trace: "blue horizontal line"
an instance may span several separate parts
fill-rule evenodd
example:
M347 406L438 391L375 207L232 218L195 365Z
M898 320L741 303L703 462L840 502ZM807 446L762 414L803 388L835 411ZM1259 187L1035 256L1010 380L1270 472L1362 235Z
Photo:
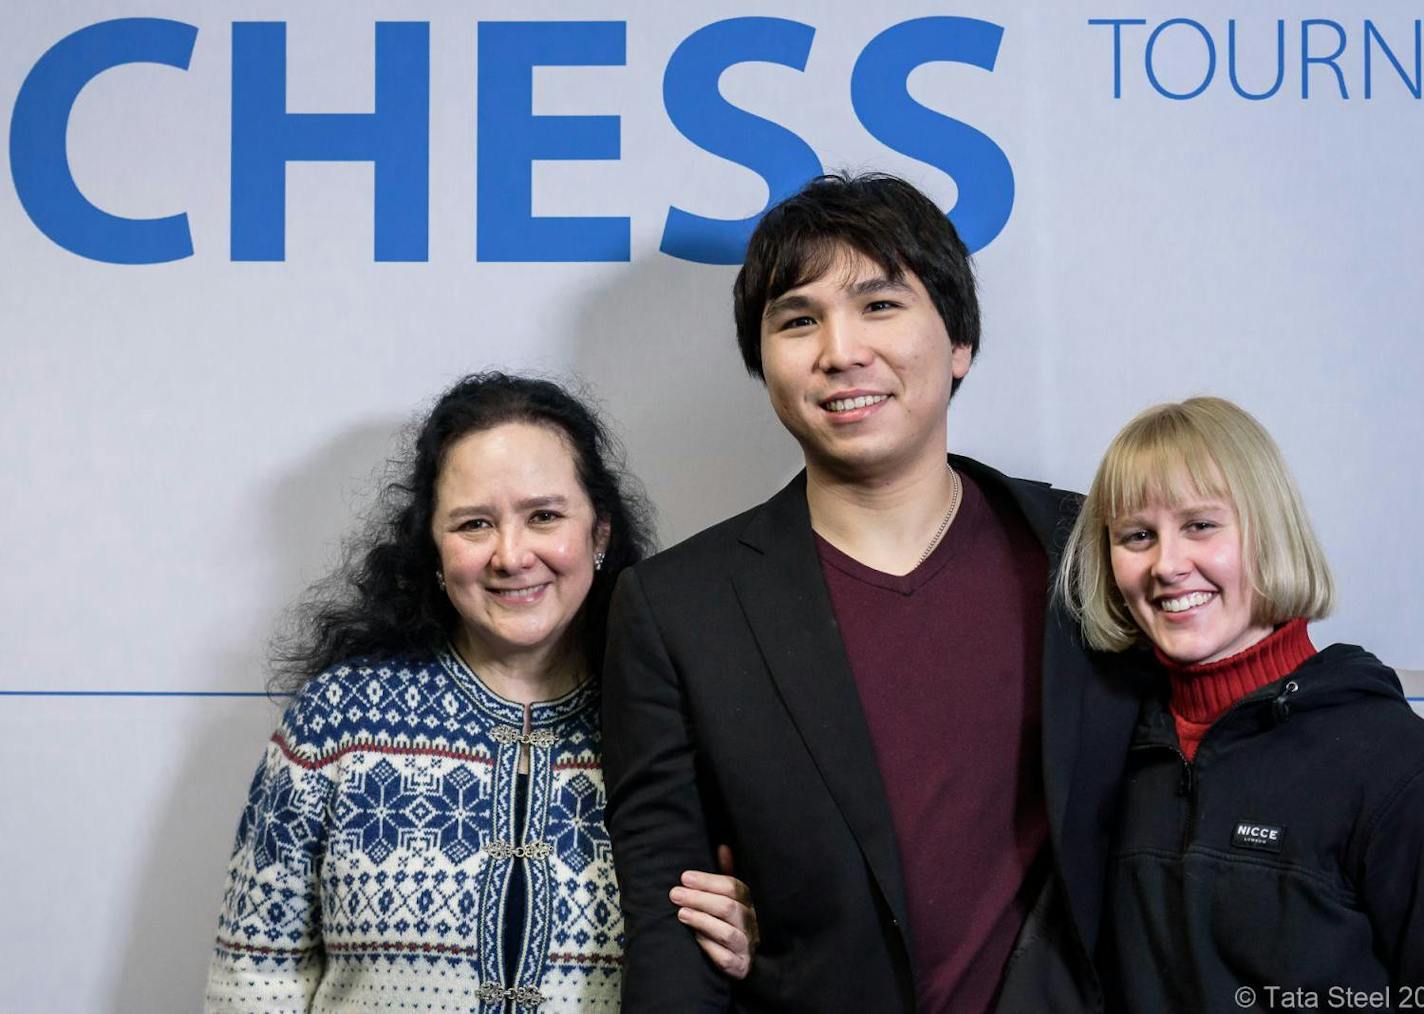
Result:
M283 693L273 694L255 691L172 691L126 690L113 691L97 690L0 690L0 696L35 697L216 697L224 698L229 697L245 698L252 697L288 697L292 695Z

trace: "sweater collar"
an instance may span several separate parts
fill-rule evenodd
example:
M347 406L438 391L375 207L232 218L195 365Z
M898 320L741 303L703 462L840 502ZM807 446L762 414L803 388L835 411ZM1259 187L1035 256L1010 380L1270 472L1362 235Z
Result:
M512 725L523 725L525 705L504 698L491 690L467 664L450 643L436 653L442 667L475 705L499 722ZM595 676L581 682L566 694L554 700L529 704L531 728L564 722L599 700L599 681Z
M1317 653L1307 633L1307 620L1298 617L1284 624L1267 637L1236 654L1213 662L1185 665L1175 662L1154 648L1158 660L1166 670L1171 682L1170 706L1173 714L1195 724L1210 724L1239 700L1251 693L1284 677Z

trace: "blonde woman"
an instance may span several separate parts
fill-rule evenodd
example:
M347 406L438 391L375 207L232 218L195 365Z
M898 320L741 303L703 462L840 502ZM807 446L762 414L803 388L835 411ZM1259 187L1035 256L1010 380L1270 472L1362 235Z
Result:
M1376 996L1375 1008L1403 1008L1424 998L1424 725L1410 709L1393 671L1360 647L1338 643L1317 651L1306 625L1330 611L1334 591L1328 566L1278 448L1257 421L1230 401L1196 398L1143 411L1115 437L1099 467L1063 558L1058 587L1094 649L1140 653L1144 679L1156 679L1161 691L1146 698L1129 755L1109 875L1100 955L1110 997L1123 1011L1198 1012L1306 1006L1348 1005L1350 997Z

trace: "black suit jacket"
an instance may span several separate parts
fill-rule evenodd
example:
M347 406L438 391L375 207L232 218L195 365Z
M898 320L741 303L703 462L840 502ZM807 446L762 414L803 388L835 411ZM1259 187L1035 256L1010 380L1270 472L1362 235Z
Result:
M803 473L769 501L640 564L623 575L615 592L604 672L604 761L609 796L607 812L625 913L624 1011L629 1014L699 1010L832 1011L913 1011L916 1005L903 880L891 817L866 723L826 589L810 526ZM1034 1011L1091 1009L1100 1002L1086 956L1095 944L1113 804L1138 701L1085 654L1072 621L1054 604L1045 624L1043 689L1044 775L1053 864L1046 889L1010 960L1000 1008L1028 1002ZM684 869L714 869L714 846L731 844L738 875L750 885L763 937L748 980L731 985L704 958L667 897ZM1009 494L1055 564L1078 502L1074 495L1006 476L966 458L950 458L979 484Z

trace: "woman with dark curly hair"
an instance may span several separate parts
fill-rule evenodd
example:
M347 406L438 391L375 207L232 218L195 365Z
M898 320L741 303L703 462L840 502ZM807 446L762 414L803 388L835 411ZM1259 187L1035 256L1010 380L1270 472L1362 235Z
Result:
M611 438L592 410L554 383L496 373L469 376L445 393L420 428L402 478L389 486L377 526L299 615L298 629L277 654L279 682L295 693L253 782L231 860L207 991L208 1011L589 1011L617 1010L622 937L618 892L603 815L598 675L609 599L618 574L651 548L646 505L618 470ZM728 875L689 872L674 895L708 955L731 975L746 975L756 933L745 886Z

